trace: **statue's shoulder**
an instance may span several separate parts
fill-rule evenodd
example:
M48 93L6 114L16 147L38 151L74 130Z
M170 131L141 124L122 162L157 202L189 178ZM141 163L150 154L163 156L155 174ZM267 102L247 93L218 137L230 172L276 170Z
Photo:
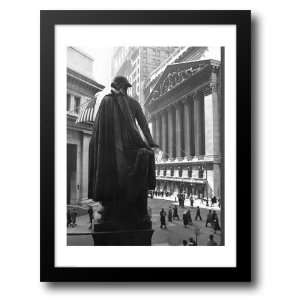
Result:
M104 104L109 102L113 99L113 95L112 94L108 94L106 95L102 98L101 103L102 103Z
M129 105L133 107L137 107L139 104L139 102L137 100L130 96L127 96L128 101Z

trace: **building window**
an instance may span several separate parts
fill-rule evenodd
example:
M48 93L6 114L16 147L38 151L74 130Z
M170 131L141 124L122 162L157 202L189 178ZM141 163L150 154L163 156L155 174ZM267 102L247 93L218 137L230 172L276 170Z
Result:
M171 176L174 176L174 168L171 168Z
M76 96L75 97L75 108L74 109L76 114L78 114L80 110L80 99L81 101L80 97Z
M179 168L179 177L182 177L182 172L183 174L182 169L182 168Z
M192 167L189 167L188 170L188 177L192 177Z
M163 176L166 176L167 171L166 167L163 171Z
M71 101L71 95L69 94L67 94L67 111L70 111Z

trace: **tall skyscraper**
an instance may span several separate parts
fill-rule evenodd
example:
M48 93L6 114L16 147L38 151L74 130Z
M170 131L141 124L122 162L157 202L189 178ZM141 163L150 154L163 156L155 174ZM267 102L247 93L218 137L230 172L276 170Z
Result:
M112 77L119 75L125 76L129 81L132 85L132 89L129 89L129 95L133 97L138 100L143 108L144 104L143 87L144 82L148 79L152 71L157 68L160 64L171 56L179 47L116 47L113 54L112 58L111 71Z

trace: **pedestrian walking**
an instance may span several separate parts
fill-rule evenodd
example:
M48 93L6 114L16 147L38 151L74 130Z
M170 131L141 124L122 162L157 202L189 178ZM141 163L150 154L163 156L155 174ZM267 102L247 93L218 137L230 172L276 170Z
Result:
M211 206L215 205L217 203L217 199L214 195L211 200Z
M195 219L196 222L198 218L199 219L200 219L201 222L202 220L202 219L200 211L200 207L198 205L197 207Z
M221 230L219 223L218 214L217 216L216 211L213 211L212 217L212 221L214 232L215 233L217 232L215 231Z
M181 205L180 205L183 209L185 205L184 204L185 201L184 194L180 194L180 201Z
M193 224L191 214L190 209L188 209L186 215L187 213L188 224L191 225Z
M73 209L71 213L71 225L72 227L77 226L77 213L75 209Z
M172 208L170 207L168 211L168 222L172 223L173 215Z
M190 197L190 206L193 207L194 201L192 194Z
M188 224L188 219L187 212L184 212L183 215L183 224L186 229Z
M164 229L162 228L167 229L166 222L166 211L165 213L164 208L162 208L162 210L160 212L160 224L161 222L160 228L162 229Z
M212 226L212 213L210 209L209 211L206 218L206 223L205 227L207 227L208 224L211 224Z
M178 209L176 205L175 205L173 209L173 219L177 218L175 219L180 220L178 213Z
M216 241L214 240L214 236L215 235L211 234L209 235L209 239L206 245L209 246L217 246L218 245Z

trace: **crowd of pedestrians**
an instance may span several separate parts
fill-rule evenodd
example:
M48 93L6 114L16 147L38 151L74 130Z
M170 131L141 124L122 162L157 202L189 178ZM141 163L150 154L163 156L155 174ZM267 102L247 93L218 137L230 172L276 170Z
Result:
M163 229L167 229L166 221L166 217L168 218L168 222L172 224L174 220L180 221L181 219L178 212L178 207L176 206L170 206L167 212L166 212L164 208L161 209L160 214L160 228ZM189 225L193 225L193 220L198 222L198 220L202 221L201 211L199 205L196 209L196 210L194 218L192 216L191 209L186 209L182 214L182 219L183 225L186 229ZM210 226L214 231L215 234L217 231L221 231L220 223L219 222L219 218L215 210L214 211L210 210L209 210L206 217L205 226L206 227Z
M155 190L153 191L149 191L149 197L153 199L155 197L168 198L173 197L176 203L177 201L180 207L185 207L186 203L186 200L190 201L188 202L191 207L194 207L195 200L200 200L201 205L205 205L207 207L219 207L220 209L220 205L221 201L214 196L210 198L199 198L196 196L191 194L183 193L185 192L175 194L168 191Z
M215 210L209 210L206 216L202 216L200 207L198 206L194 208L193 205L193 198L191 195L189 198L191 207L184 206L184 202L186 199L186 194L178 194L179 205L171 205L166 209L162 207L159 214L160 220L160 228L166 230L168 229L167 225L176 222L182 222L184 229L194 225L194 222L203 222L203 226L212 228L215 235L219 231L221 231L221 229L218 216ZM67 212L67 227L73 227L77 226L77 221L78 213L76 210L76 208L68 207ZM89 229L92 229L94 221L94 211L92 206L88 206L87 212L89 223ZM191 237L189 240L183 240L182 243L184 245L198 245ZM214 236L210 235L208 240L207 245L215 245ZM152 214L152 211L150 207L148 208L149 218Z
M78 214L75 209L72 209L68 208L67 211L67 227L73 227L77 226L77 216Z

